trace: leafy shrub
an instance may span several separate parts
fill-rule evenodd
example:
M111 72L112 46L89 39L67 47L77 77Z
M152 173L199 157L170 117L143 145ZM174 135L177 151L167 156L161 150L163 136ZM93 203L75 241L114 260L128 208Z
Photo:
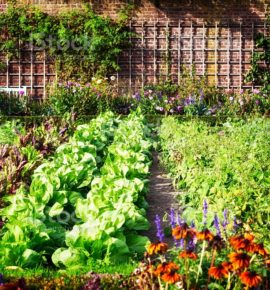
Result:
M205 78L196 76L195 72L190 73L187 69L184 69L179 84L175 84L170 81L156 85L149 85L145 87L140 91L136 92L132 97L133 100L132 105L133 108L140 106L144 113L149 114L157 114L172 115L176 114L194 116L210 115L229 116L252 114L262 114L269 115L270 101L269 96L262 91L257 89L242 91L218 89L207 84Z
M127 108L125 100L117 95L116 87L113 81L106 78L92 78L91 82L84 85L76 82L59 83L51 90L49 99L48 103L50 107L50 114L57 115L61 115L68 112L74 112L79 115L95 115L104 111L108 110L117 111L121 112L121 108L118 104L124 103L124 107Z
M2 92L0 92L0 115L7 116L19 116L26 115L27 113L27 107L29 104L29 100L27 96L23 95L10 94Z
M241 220L245 223L245 227L254 231L259 239L264 238L269 245L268 233L270 224L269 215L269 183L270 169L268 160L270 156L269 146L270 142L269 136L270 122L266 119L254 119L249 121L227 122L221 126L211 127L202 121L196 120L181 123L171 117L164 119L160 131L162 154L162 160L164 164L170 171L175 180L176 187L182 191L180 195L180 202L183 206L185 217L196 220L201 216L197 209L206 197L210 202L213 212L222 212L226 207Z
M0 199L0 207L3 207L3 196L10 194L15 194L18 188L23 185L25 186L29 186L34 169L38 167L44 158L47 158L54 153L54 152L59 145L67 141L73 130L73 121L61 120L59 123L57 120L49 119L38 125L34 124L22 125L24 124L14 121L12 122L8 121L0 127L0 131L3 135L2 142L0 146L0 190L1 194Z
M253 53L251 61L251 67L249 71L246 76L246 81L250 82L256 85L262 86L263 92L269 95L270 91L270 69L269 71L270 65L270 38L268 33L258 33L255 41L255 45L256 49ZM267 20L269 25L270 17L269 12ZM267 32L269 32L269 26L267 26Z
M98 15L93 12L89 5L84 7L84 9L75 9L56 15L50 15L33 6L16 4L8 6L7 10L0 14L0 51L4 52L11 58L17 56L20 49L26 46L33 45L39 48L46 50L48 54L56 60L56 68L58 77L63 80L68 80L72 77L78 80L86 81L96 74L104 76L110 72L119 69L117 62L117 58L123 49L128 46L130 33L126 26L132 6L128 5L121 13L122 15L115 21L109 18Z

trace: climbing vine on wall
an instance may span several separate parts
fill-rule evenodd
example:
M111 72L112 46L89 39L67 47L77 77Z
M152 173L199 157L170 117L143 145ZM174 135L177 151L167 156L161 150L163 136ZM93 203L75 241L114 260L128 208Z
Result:
M261 33L257 35L256 40L256 47L258 50L253 53L251 63L251 68L249 72L246 77L246 81L251 82L252 82L256 85L260 85L262 86L264 91L268 93L270 92L270 34L270 30L268 25L268 35L262 34ZM270 16L268 16L268 24L270 24Z
M8 56L10 59L18 57L19 51L23 48L29 46L34 46L46 51L51 56L55 59L57 76L62 80L74 78L86 81L94 75L105 75L120 68L117 63L117 58L123 49L129 45L129 41L130 33L127 27L127 24L132 7L129 6L122 10L118 19L113 21L112 19L95 14L89 6L56 15L50 15L32 6L25 6L11 5L5 12L0 14L0 51Z

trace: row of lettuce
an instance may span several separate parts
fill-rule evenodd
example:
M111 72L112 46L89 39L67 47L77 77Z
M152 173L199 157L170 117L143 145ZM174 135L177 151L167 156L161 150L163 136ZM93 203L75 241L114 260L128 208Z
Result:
M270 124L269 119L259 118L247 120L230 121L213 127L208 121L196 120L181 122L171 116L163 120L160 130L160 142L162 150L162 161L173 177L175 185L181 192L179 198L180 204L184 205L183 212L184 218L190 222L194 220L197 227L200 222L203 214L200 209L201 205L206 201L210 204L208 218L208 228L212 225L216 212L220 220L231 218L235 226L242 224L244 229L253 233L269 247L270 213L269 209L270 197L269 193L270 183Z
M63 268L78 268L98 259L114 260L123 260L135 253L144 252L147 238L138 235L137 231L147 229L150 225L145 217L147 205L144 197L147 190L147 177L149 173L151 143L148 129L144 122L143 117L135 113L121 121L111 113L106 113L93 120L88 124L78 126L73 136L68 142L59 146L52 158L47 160L35 170L29 190L21 186L15 194L6 198L9 205L0 212L5 224L1 231L0 254L0 265L7 266L34 267L52 265Z

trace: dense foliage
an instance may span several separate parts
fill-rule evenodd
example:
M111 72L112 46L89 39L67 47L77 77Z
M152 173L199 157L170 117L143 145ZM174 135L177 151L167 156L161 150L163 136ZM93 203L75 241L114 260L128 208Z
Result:
M57 15L50 15L34 7L27 5L9 5L7 10L0 14L0 51L6 53L10 58L18 56L19 52L22 48L36 47L45 51L56 60L56 64L57 76L64 80L72 77L84 81L96 74L107 75L110 71L118 70L117 56L121 53L122 49L128 45L129 33L126 27L126 23L130 9L126 7L117 21L113 21L107 17L97 16L88 5L83 9L77 9Z
M263 34L259 33L256 38L255 45L256 43L256 51L253 53L251 61L251 68L246 77L246 80L256 85L262 86L265 93L270 93L270 84L269 86L270 80L270 39L269 35L267 35L269 31L269 26L267 27L268 31ZM270 20L270 16L268 16L268 25Z
M196 220L201 216L198 212L198 207L205 198L209 201L212 212L221 213L227 206L229 210L228 215L235 214L239 220L244 222L246 229L251 229L269 245L269 201L270 169L269 165L270 151L270 124L268 119L255 119L248 121L241 120L234 122L228 121L221 126L212 127L203 121L196 120L180 123L175 118L169 117L164 119L160 131L162 154L162 160L164 164L170 171L175 181L176 187L182 191L179 197L186 218Z
M42 162L46 158L53 154L58 146L68 140L69 136L73 133L74 127L74 120L71 118L68 122L65 118L60 120L54 119L49 119L44 121L40 124L31 122L24 124L17 120L7 121L0 126L0 207L3 207L3 196L10 194L14 194L19 187L24 186L28 187L31 182L31 176L33 172Z
M148 139L148 131L141 118L135 114L120 123L113 114L108 113L93 120L89 123L78 127L70 141L58 147L54 156L49 160L44 162L35 170L29 190L22 187L18 189L16 195L6 198L10 205L0 211L6 222L2 230L0 246L1 264L8 266L34 267L53 264L59 267L77 268L86 265L94 260L116 261L143 251L148 238L138 236L136 230L148 229L148 222L144 216L147 205L144 199L150 162L149 155L151 143Z

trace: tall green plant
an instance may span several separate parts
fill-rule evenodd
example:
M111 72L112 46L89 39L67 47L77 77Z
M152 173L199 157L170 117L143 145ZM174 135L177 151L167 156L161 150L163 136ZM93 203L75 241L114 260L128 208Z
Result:
M268 93L270 92L270 36L265 35L265 34L260 33L257 35L256 42L256 47L258 50L253 53L251 61L251 68L246 77L246 81L252 82L256 85L260 85L263 86L264 91ZM270 22L270 16L268 16L268 25ZM269 33L270 31L268 27Z
M50 15L36 8L29 6L10 5L5 12L0 14L0 50L8 55L9 58L17 57L21 48L31 46L35 46L46 50L48 54L56 60L56 67L58 76L62 79L68 79L72 77L82 80L85 80L96 74L100 74L104 75L113 70L118 70L117 58L123 48L127 46L130 34L126 25L129 18L130 8L126 10L126 13L121 12L118 20L114 21L107 17L103 17L95 14L89 6L85 6L82 10L74 10L56 15Z

